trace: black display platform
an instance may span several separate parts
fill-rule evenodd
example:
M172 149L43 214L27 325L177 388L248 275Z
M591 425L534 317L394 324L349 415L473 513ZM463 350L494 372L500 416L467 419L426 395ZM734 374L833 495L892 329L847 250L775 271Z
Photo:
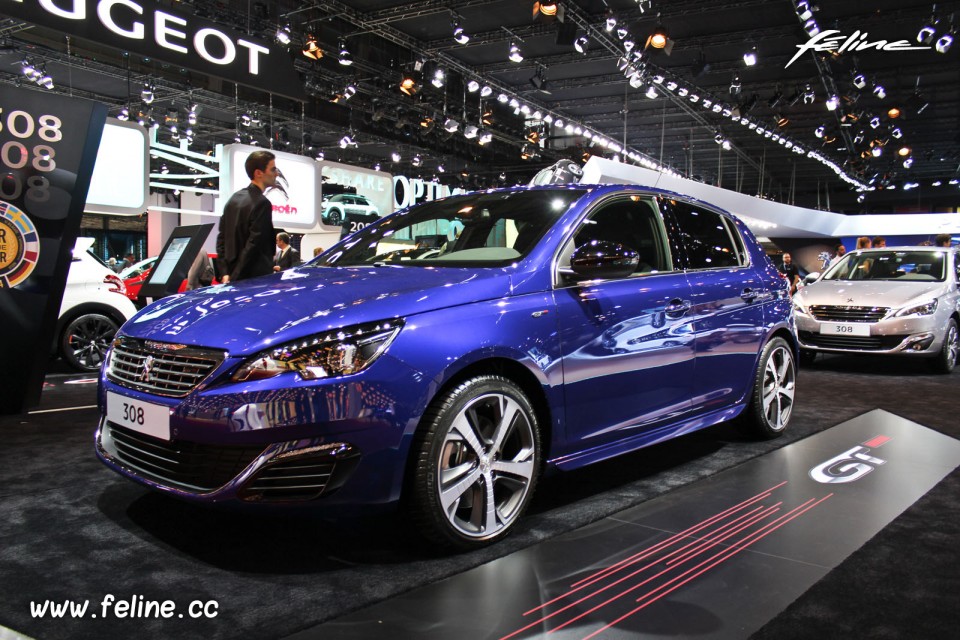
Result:
M401 638L632 638L663 635L708 638L743 638L757 630L889 523L960 464L960 441L877 409L835 427L581 529L292 636L295 640L380 637Z

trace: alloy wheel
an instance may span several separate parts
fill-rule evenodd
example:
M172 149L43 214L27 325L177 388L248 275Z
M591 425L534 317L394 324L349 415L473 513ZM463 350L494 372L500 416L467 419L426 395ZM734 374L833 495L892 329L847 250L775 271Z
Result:
M437 465L439 502L446 520L462 535L477 539L493 536L509 525L518 517L536 473L536 441L532 419L521 405L507 395L494 393L479 396L464 407L451 422L440 448L440 458Z
M777 432L782 431L788 424L792 410L795 390L796 372L792 354L786 346L778 346L770 354L766 362L763 379L762 398L763 415L770 429Z

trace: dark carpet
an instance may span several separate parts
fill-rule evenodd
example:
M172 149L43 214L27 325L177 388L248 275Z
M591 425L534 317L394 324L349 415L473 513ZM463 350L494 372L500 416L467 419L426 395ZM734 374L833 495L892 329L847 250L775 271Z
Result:
M512 537L491 548L467 554L440 555L422 545L394 518L330 522L302 517L254 516L202 509L150 493L108 471L94 458L92 437L96 414L94 409L0 418L4 445L0 483L0 624L36 638L277 638L472 567L581 526L879 407L954 437L960 436L960 371L951 376L931 375L921 362L831 356L801 371L795 416L789 433L773 442L751 442L727 424L575 472L548 477L541 484L531 510ZM956 471L753 637L757 638L858 637L953 638L960 620L957 597L960 575L958 486L960 474ZM121 599L173 600L182 614L192 601L217 601L215 618L123 619L100 617L100 602L107 593ZM94 387L63 385L67 378L55 376L40 408L94 404ZM85 619L33 619L30 602L90 600Z

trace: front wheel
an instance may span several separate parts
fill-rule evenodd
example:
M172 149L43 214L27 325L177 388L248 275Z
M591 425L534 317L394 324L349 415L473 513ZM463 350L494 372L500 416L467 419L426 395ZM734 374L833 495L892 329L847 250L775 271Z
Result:
M783 339L778 337L771 340L763 349L754 379L750 402L743 415L744 425L754 436L765 439L772 439L782 434L787 427L792 414L796 381L796 366L791 346Z
M107 351L118 330L118 325L111 318L99 313L87 313L76 318L69 322L61 336L60 345L60 353L66 363L76 370L86 372L95 372L101 368Z
M328 214L328 223L333 226L341 226L343 221L343 215L341 211L334 209L336 210L331 210Z
M933 362L934 368L938 373L948 374L952 372L957 363L958 353L960 350L960 338L956 321L951 318L948 323L947 329L943 345L939 353Z
M420 533L431 541L465 550L490 544L506 536L528 506L539 475L542 462L540 431L534 409L523 391L510 380L497 376L480 376L468 380L440 395L425 413L414 443L409 506L412 523Z

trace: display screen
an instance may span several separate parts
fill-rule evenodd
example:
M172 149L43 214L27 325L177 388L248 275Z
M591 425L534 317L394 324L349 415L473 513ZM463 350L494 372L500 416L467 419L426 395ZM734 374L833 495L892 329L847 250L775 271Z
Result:
M185 250L192 238L190 237L176 237L171 239L168 247L161 259L152 272L148 280L152 284L158 284L167 282Z

